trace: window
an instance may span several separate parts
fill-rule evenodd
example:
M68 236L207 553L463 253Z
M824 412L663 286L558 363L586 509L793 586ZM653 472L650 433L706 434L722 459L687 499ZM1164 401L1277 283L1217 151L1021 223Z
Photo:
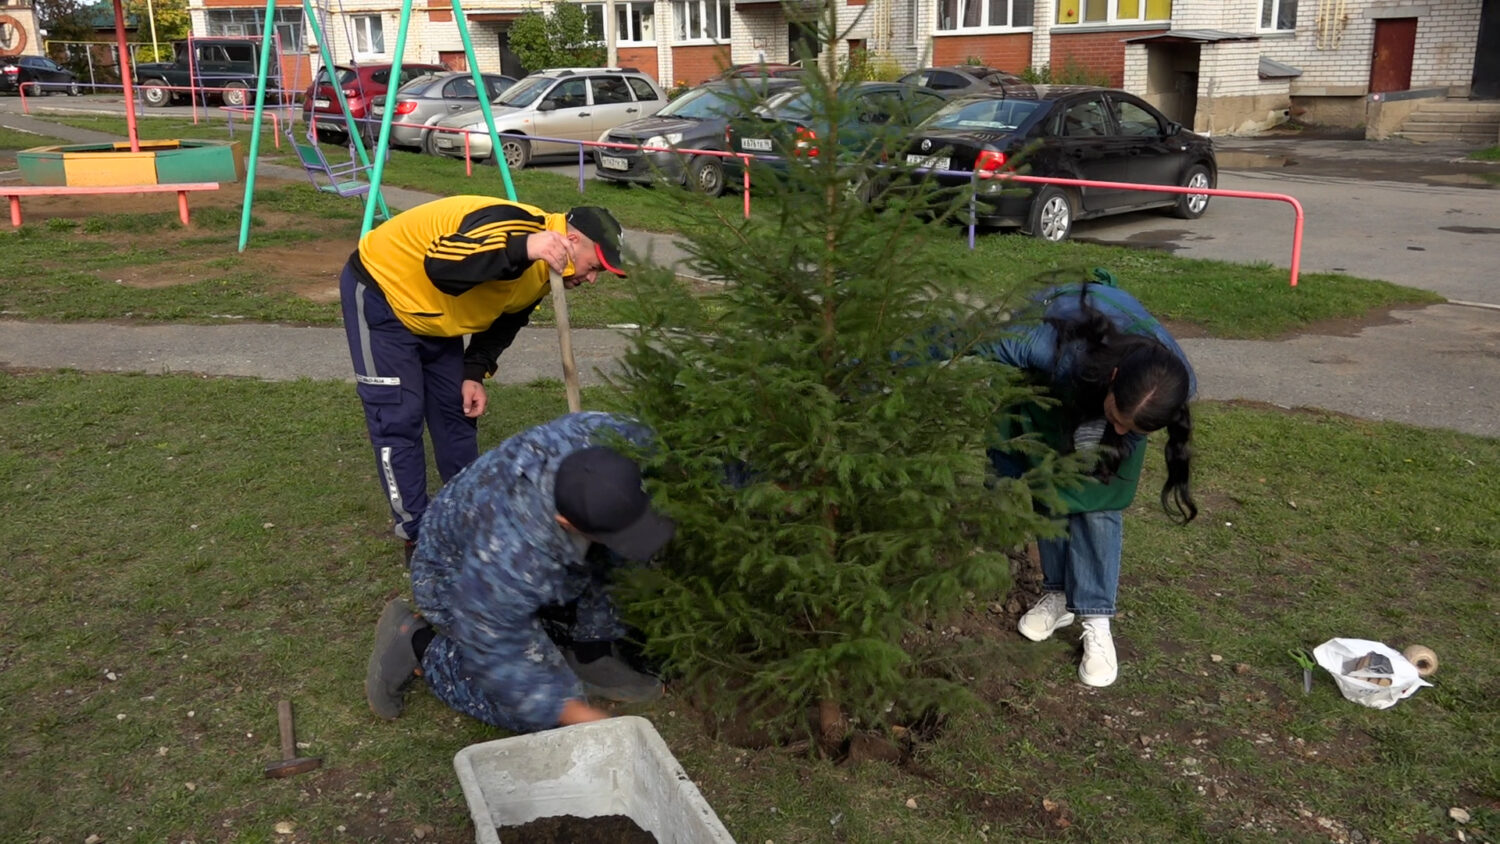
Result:
M590 39L601 44L605 42L604 19L604 5L600 3L582 3L581 7L586 19L586 31Z
M634 92L637 100L642 101L654 101L660 99L659 95L648 82L638 77L630 76L625 79Z
M948 31L970 29L983 29L1029 27L1033 25L1034 13L1034 0L938 0L938 31Z
M443 99L477 99L475 86L471 77L456 77L446 84L442 92Z
M633 102L629 88L622 78L614 76L590 77L590 84L593 94L593 101L595 105L606 105Z
M206 34L212 36L245 36L260 37L265 32L262 25L263 9L205 9ZM303 10L299 7L283 8L277 7L275 15L275 29L280 48L283 53L301 52L305 50Z
M378 15L358 15L350 17L350 25L353 31L352 40L357 54L368 54L381 55L385 53L382 18Z
M698 40L728 40L730 36L730 0L676 0L673 5L676 41L680 42Z
M1297 7L1297 0L1262 0L1261 7L1260 29L1275 31L1292 31L1296 29Z
M615 5L617 43L630 44L653 43L655 39L654 32L654 2L622 2Z
M559 83L548 93L543 102L553 104L559 109L583 107L587 105L587 98L586 81L582 78L573 78Z
M1135 137L1159 137L1163 134L1161 124L1154 115L1132 102L1111 99L1112 110L1121 135Z
M1171 0L1058 0L1057 24L1127 24L1170 20L1172 15Z
M1068 137L1101 137L1108 134L1108 120L1102 105L1097 99L1071 105L1064 114L1062 135Z

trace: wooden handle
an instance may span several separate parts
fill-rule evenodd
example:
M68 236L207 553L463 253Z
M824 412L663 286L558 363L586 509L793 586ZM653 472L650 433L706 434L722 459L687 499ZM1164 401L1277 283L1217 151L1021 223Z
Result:
M564 287L561 276L553 271L550 276L552 302L558 332L567 400L569 412L579 412L581 408L581 390L571 343L570 323Z
M278 704L278 718L283 761L289 761L297 757L293 730L292 713L291 705L289 700L281 700Z

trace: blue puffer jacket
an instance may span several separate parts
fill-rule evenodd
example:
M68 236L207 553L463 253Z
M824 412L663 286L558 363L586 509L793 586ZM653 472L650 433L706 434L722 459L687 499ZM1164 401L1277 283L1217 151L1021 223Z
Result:
M578 617L597 619L597 639L617 638L622 632L603 591L589 588L599 579L585 558L589 541L558 526L553 488L557 469L565 455L592 445L608 444L616 434L643 446L650 440L648 429L623 417L592 412L567 415L517 434L485 454L448 482L433 500L425 516L419 542L410 567L416 607L436 629L462 646L464 669L490 699L536 729L555 726L560 700L581 696L581 687L538 620L538 610L579 601Z

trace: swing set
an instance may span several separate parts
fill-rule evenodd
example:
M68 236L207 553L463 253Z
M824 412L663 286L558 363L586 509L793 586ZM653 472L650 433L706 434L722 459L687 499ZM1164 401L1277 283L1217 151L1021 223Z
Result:
M363 197L365 201L361 238L373 227L376 217L387 220L390 215L380 187L389 153L390 128L396 110L386 108L380 119L380 129L372 157L350 111L342 88L333 77L334 60L325 37L325 31L310 0L302 0L302 8L318 45L324 73L330 74L331 88L338 101L349 139L350 161L332 165L321 149L310 124L305 142L296 138L289 124L286 130L302 165L317 189L344 197ZM254 190L267 87L268 63L261 63L258 74L238 250L243 252L248 244ZM452 0L453 17L462 41L468 67L477 90L486 90L479 69L461 0ZM412 10L412 0L402 0L390 78L396 81L400 76ZM494 150L501 147L488 97L480 97L479 102ZM508 200L516 201L516 192L504 156L496 156ZM262 56L272 49L273 27L267 26L262 36ZM264 20L275 20L276 0L267 0Z

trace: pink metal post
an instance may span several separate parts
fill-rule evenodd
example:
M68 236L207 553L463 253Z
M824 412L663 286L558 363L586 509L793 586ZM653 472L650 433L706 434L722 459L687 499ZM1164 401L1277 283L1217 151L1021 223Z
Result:
M1018 182L1086 187L1099 187L1190 195L1202 195L1277 201L1288 203L1293 207L1295 213L1289 285L1296 288L1300 272L1300 261L1304 222L1304 211L1299 201L1290 195L1252 191L1245 191L1210 188L1191 188L1176 186L1150 185L1118 182L1036 177L1005 174L996 174L995 178Z
M10 209L11 223L13 227L21 227L22 221L19 196L12 195L8 197Z
M743 187L744 217L750 219L750 203L751 199L750 180L750 156L744 155L742 159Z
M141 152L133 98L130 58L124 30L125 15L121 0L112 0L115 18L115 29L123 90L128 133L131 152Z
M18 94L20 98L24 114L29 114L29 107L26 98L26 84L18 82Z
M184 226L188 226L190 223L187 195L187 191L177 191L179 215L181 221Z
M472 177L472 160L470 154L470 136L468 130L464 130L463 136L464 138L464 154L466 165L466 176Z

